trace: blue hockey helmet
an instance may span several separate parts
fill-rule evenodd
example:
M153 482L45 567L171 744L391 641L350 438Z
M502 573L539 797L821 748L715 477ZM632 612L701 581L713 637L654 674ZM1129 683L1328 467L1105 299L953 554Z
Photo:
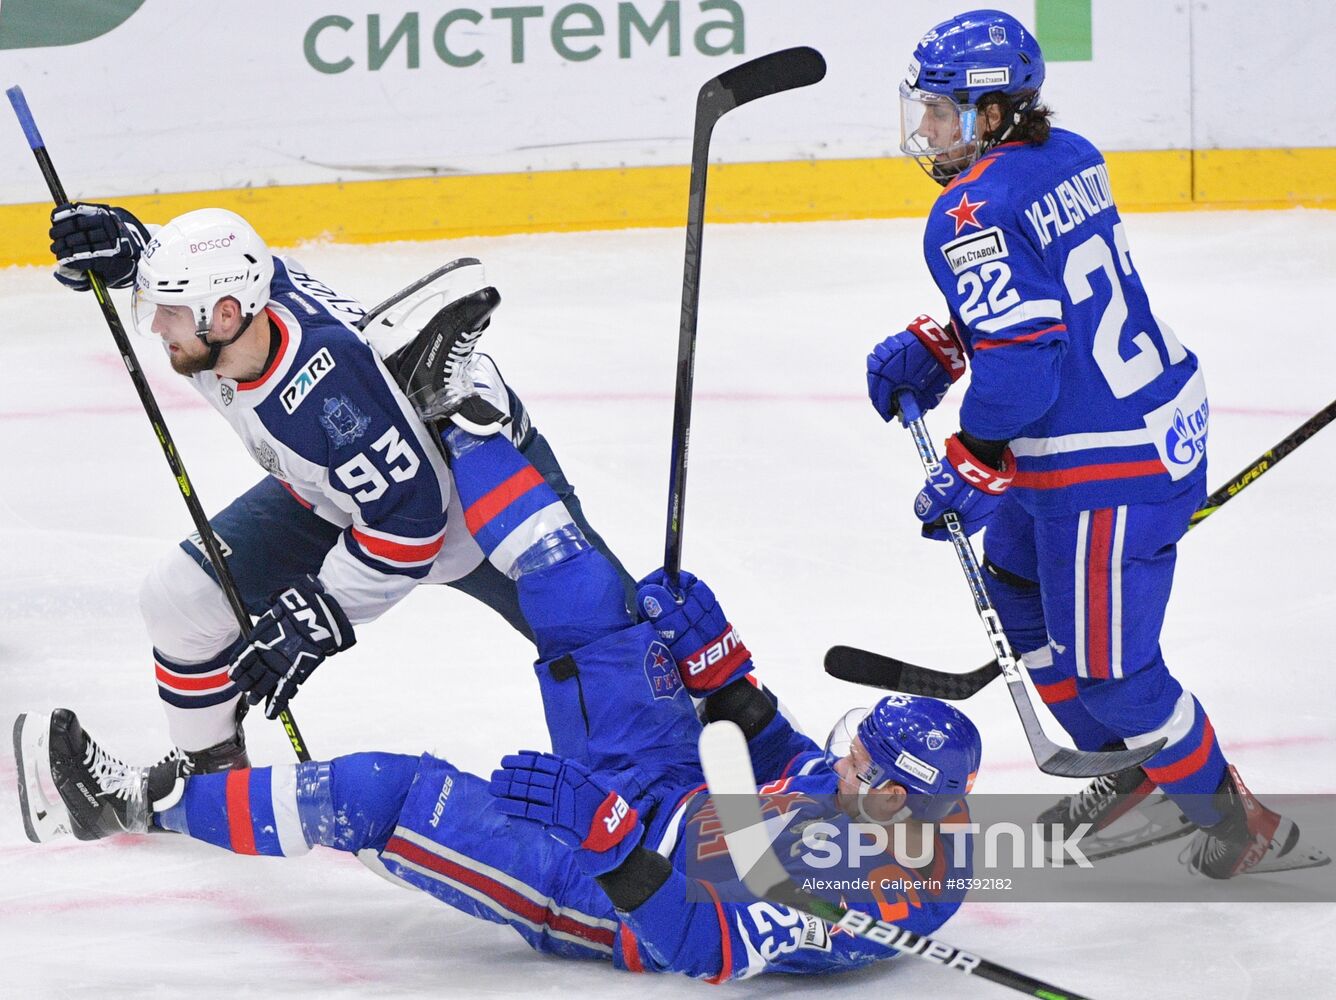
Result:
M931 822L946 816L970 789L978 769L982 754L980 734L970 719L952 705L936 699L895 693L882 699L870 710L856 710L863 715L847 732L858 738L871 761L857 777L873 789L894 783L905 787L909 794L906 805L913 817ZM846 725L854 722L854 713L849 714ZM836 743L839 724L830 741ZM841 749L827 743L832 753Z
M918 43L900 88L902 151L916 158L935 179L944 182L977 159L986 147L976 127L978 103L987 94L1000 93L1010 98L1012 115L1018 116L1034 104L1045 77L1044 57L1034 36L1016 18L1001 11L984 9L962 13L930 29ZM992 141L1001 141L1010 127Z

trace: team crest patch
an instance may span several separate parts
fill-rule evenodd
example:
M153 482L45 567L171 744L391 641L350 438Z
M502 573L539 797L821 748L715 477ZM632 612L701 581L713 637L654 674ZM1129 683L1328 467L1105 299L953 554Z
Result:
M996 45L1003 45L1006 41L1006 30L1004 26L1000 25L993 25L989 27L989 36L992 43Z
M944 213L952 218L955 224L955 235L959 235L967 225L979 229L983 228L977 217L977 211L987 204L986 200L971 202L969 195L969 191L962 192L960 202L953 208L946 208Z
M234 398L234 390L230 383L222 382L219 389L221 400L224 406L230 406Z
M260 441L253 447L253 454L258 463L267 471L276 476L282 478L283 474L278 455L266 441Z
M654 699L670 699L676 696L684 687L676 664L670 652L662 642L654 641L648 647L644 660L644 669Z
M327 348L320 348L281 390L280 399L285 411L290 415L297 409L319 381L335 368L335 363Z
M355 406L345 394L325 398L322 404L322 412L319 419L328 437L336 448L349 444L365 434L370 424L370 419Z

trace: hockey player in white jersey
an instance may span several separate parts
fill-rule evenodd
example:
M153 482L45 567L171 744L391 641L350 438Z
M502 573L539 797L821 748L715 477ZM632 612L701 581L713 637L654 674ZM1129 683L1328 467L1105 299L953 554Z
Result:
M139 601L153 647L154 671L174 743L191 756L196 772L248 765L240 719L249 703L271 696L266 714L276 718L298 686L323 659L353 645L355 627L374 620L421 583L446 583L481 599L528 636L511 580L491 566L469 534L441 447L359 327L363 307L312 278L291 258L273 255L245 219L222 209L204 209L180 215L153 234L127 211L103 205L59 205L51 215L57 280L77 290L89 288L88 271L97 272L111 288L134 285L132 313L137 330L162 342L172 364L229 423L267 476L210 519L244 602L258 622L247 646L199 541L185 540L148 572ZM511 438L564 501L590 541L604 552L551 451L490 359L471 350L499 296L493 295L475 310L448 363L472 394L455 420L507 425ZM631 580L609 554L628 588Z

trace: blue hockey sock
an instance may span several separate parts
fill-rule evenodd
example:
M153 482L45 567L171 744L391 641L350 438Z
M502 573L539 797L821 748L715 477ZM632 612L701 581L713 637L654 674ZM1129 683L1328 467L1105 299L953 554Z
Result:
M1040 697L1056 720L1071 737L1077 747L1084 750L1097 750L1116 743L1121 739L1120 735L1096 719L1082 703L1078 696L1077 680L1054 666L1051 650L1046 646L1023 655L1022 660Z
M596 640L634 624L627 606L621 578L606 557L595 549L587 547L572 557L517 578L517 591L521 609L534 634L540 661L552 659L580 648Z
M1219 822L1222 817L1214 802L1214 794L1224 775L1227 765L1209 719L1201 705L1190 692L1184 691L1170 719L1155 731L1126 741L1129 747L1143 746L1165 735L1170 742L1142 766L1146 774L1168 795L1190 820L1200 826L1211 826Z
M340 757L332 761L238 770L190 776L180 802L153 818L160 828L181 833L239 854L287 856L301 855L317 844L354 853L368 846L379 850L390 837L418 765L417 757L382 753L365 753Z
M492 564L513 579L565 560L591 547L554 490L504 435L479 437L453 426L442 436L451 455L451 468L468 529Z

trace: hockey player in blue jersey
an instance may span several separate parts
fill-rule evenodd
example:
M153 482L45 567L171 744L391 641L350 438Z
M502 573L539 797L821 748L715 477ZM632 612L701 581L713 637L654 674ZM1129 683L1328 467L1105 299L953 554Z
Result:
M920 933L933 932L958 908L963 892L946 881L970 875L968 836L957 853L942 827L969 821L962 802L981 760L978 731L961 712L942 702L895 694L836 728L825 751L792 728L767 694L751 682L751 657L706 585L686 574L671 593L660 571L641 582L637 597L646 619L637 623L624 604L619 572L586 538L558 496L504 434L477 435L455 425L444 436L469 528L492 564L517 582L518 599L538 644L537 671L554 752L510 754L488 782L432 755L355 754L328 761L191 775L188 761L172 758L146 769L132 768L107 754L68 710L20 716L14 729L25 830L34 841L71 833L82 839L149 830L175 831L243 854L299 855L317 844L355 853L382 866L391 877L479 918L510 925L535 949L568 957L602 959L632 971L674 971L718 982L766 971L821 972L858 967L894 953L795 910L752 897L734 874L696 754L701 724L691 696L701 697L707 719L729 718L744 730L767 810L791 817L776 847L786 859L799 854L801 832L821 822L830 840L841 842L851 820L900 826L911 860L880 851L838 874L871 882L869 894L821 893ZM807 867L807 874L832 876L830 868Z
M485 602L526 634L513 582L488 564L467 530L441 449L388 370L393 348L417 331L388 329L379 321L362 333L363 308L307 274L292 258L274 255L243 218L221 209L188 212L152 233L124 209L78 203L53 210L51 234L59 281L79 291L89 288L88 271L95 271L112 287L134 286L132 312L139 331L163 343L173 367L227 420L267 476L211 519L247 609L260 618L251 647L240 645L238 625L197 539L183 541L151 570L141 590L141 609L153 647L155 676L175 745L192 756L197 770L220 770L248 763L240 718L244 695L272 692L276 677L289 677L268 708L273 718L319 661L352 645L355 627L377 618L421 583L447 583ZM489 358L471 352L489 312L483 308L450 359L461 387L456 403L485 423L506 423L509 436L565 501L585 537L604 552L550 448Z
M925 260L951 314L943 325L923 316L877 346L867 361L872 404L886 421L897 415L897 393L911 391L923 411L933 407L969 366L971 380L961 402L959 431L947 440L943 470L926 482L914 505L926 536L945 539L942 512L955 509L968 533L987 526L984 549L990 596L1041 697L1081 749L1167 743L1141 767L1099 779L1043 816L1044 823L1107 825L1158 785L1199 829L1185 857L1191 869L1214 878L1302 865L1296 824L1259 804L1229 766L1203 705L1168 670L1158 644L1180 539L1204 495L1209 407L1197 359L1151 310L1099 151L1080 135L1052 126L1040 96L1045 60L1032 34L1008 13L979 9L932 27L916 47L900 90L902 145L944 189L931 210L924 237Z

